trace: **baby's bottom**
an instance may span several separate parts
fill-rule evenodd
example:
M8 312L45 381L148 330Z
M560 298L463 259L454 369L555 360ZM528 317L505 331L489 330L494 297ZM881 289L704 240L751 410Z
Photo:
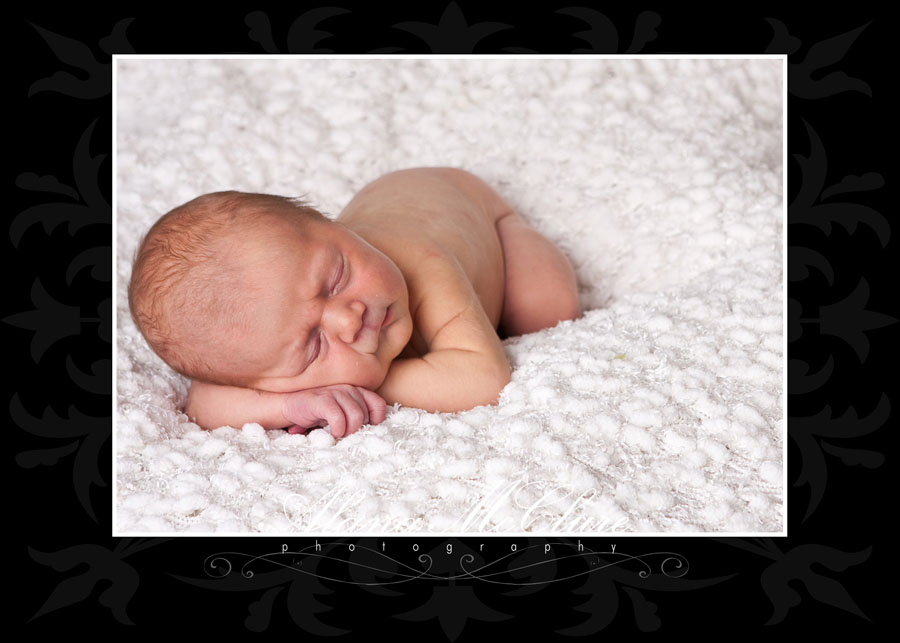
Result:
M503 252L506 277L503 310L498 331L501 337L521 335L554 326L560 321L578 318L581 314L574 271L569 261L557 246L530 226L518 214L513 212L498 219L496 225Z

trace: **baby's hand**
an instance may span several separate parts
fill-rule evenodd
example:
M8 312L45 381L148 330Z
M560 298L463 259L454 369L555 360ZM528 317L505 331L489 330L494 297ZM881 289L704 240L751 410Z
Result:
M290 394L285 398L283 409L284 417L294 425L289 428L289 433L302 433L309 429L328 425L333 436L337 438L354 433L364 424L378 424L386 418L386 402L374 392L355 386L342 384L298 391Z

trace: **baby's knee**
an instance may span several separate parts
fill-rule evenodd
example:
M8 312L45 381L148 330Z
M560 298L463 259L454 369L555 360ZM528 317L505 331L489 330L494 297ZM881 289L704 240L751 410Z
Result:
M554 293L551 301L545 302L546 318L544 323L548 326L551 326L562 321L574 320L581 317L582 310L576 287L573 281L565 280Z
M554 302L554 310L560 321L575 319L581 316L582 311L578 293L577 279L573 267L568 259L559 248L554 245L553 250L554 258L551 271L553 284L552 290Z
M557 313L559 321L574 320L580 318L582 314L582 310L576 287L576 289L567 290L565 294L562 298L557 307Z

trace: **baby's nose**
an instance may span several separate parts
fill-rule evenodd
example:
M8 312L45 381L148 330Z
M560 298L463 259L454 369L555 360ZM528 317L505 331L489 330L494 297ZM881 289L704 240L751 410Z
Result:
M364 318L366 307L361 301L354 301L347 304L335 307L331 315L337 336L344 342L350 344L354 343L364 323Z

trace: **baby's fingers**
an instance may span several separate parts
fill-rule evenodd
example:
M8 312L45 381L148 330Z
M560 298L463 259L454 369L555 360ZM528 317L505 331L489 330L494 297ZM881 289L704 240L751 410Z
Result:
M374 425L383 422L386 417L386 402L376 393L367 389L360 388L356 389L362 394L368 408L368 423Z
M353 400L349 405L344 407L347 414L348 422L351 418L351 413L354 420L357 416L356 409L358 409L361 414L360 424L347 433L352 433L364 424L369 424L369 411L365 400L361 392L363 390L349 385L343 392Z
M333 437L340 437L345 433L347 426L345 415L342 407L331 395L317 400L315 415L319 416L319 426L328 426Z
M335 410L327 416L328 422L332 436L336 438L344 436L348 431L349 426L344 411L339 404L335 401L336 410Z
M364 424L368 423L368 415L366 406L361 397L344 392L336 392L335 398L342 408L346 420L345 429L345 434L348 435L354 433ZM331 433L337 437L341 437L333 431Z

